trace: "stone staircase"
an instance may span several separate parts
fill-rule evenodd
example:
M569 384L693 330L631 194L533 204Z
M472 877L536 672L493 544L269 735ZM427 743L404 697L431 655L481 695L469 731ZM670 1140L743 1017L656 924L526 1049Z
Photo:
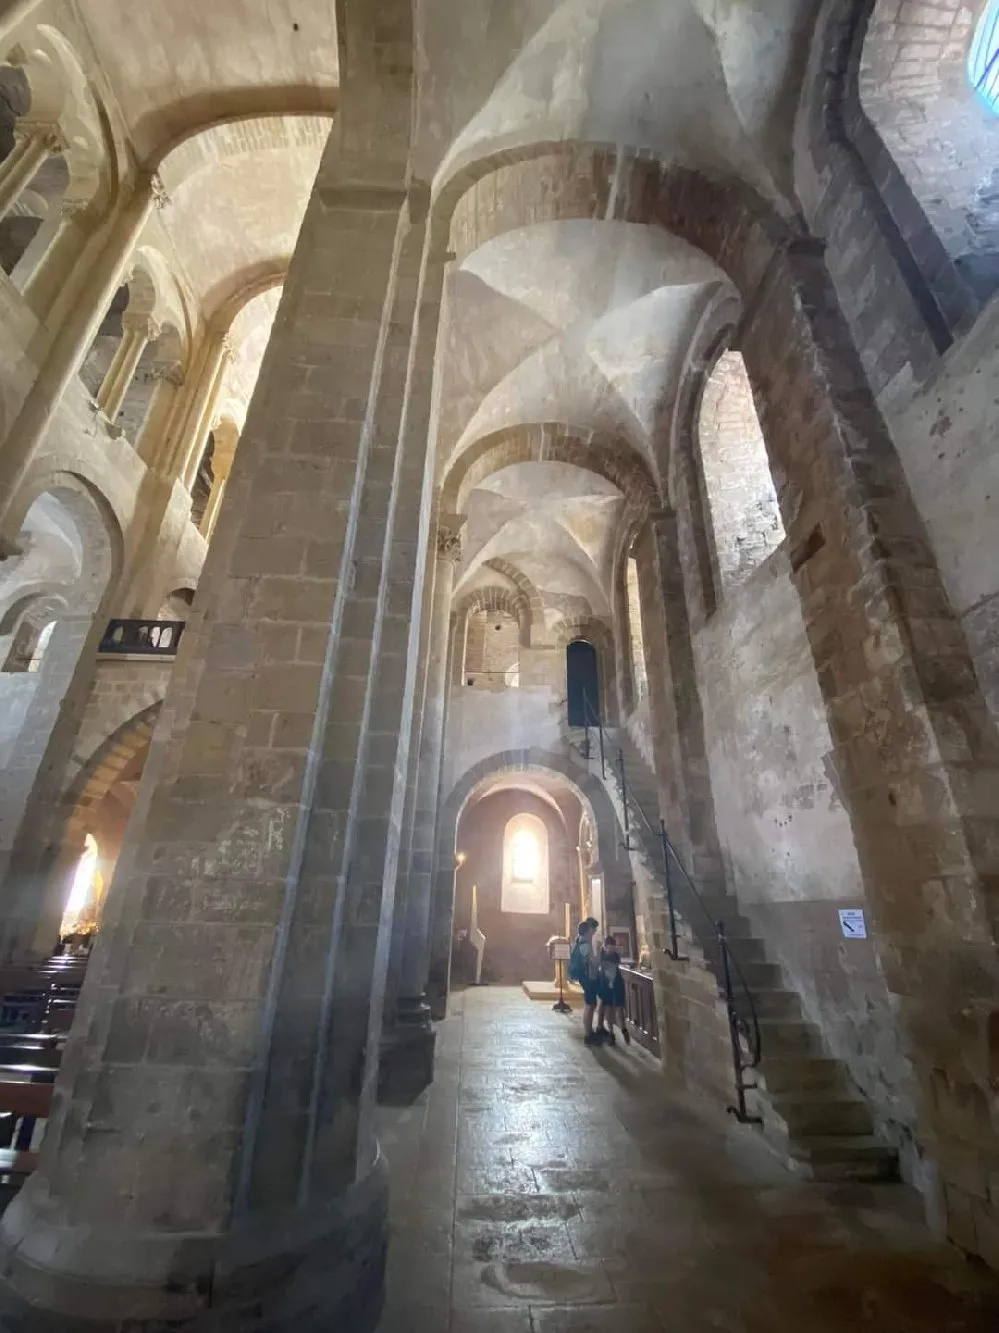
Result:
M624 729L613 734L613 746L621 748L630 807L644 818L629 817L632 858L639 857L648 875L656 876L658 891L646 894L649 930L658 946L658 968L665 969L668 993L675 993L675 973L682 969L701 969L700 981L713 1001L713 1014L704 1004L687 1006L694 1020L712 1026L698 1042L698 1049L717 1051L720 1023L728 1033L722 954L713 922L723 921L729 946L746 988L736 985L736 1010L748 1022L754 1009L759 1026L761 1058L758 1068L747 1072L746 1083L756 1083L747 1100L749 1112L761 1118L763 1136L794 1173L812 1180L885 1180L897 1177L897 1154L876 1137L869 1105L854 1086L845 1064L826 1055L820 1030L803 1016L798 994L784 987L780 967L768 959L764 940L754 934L734 895L702 895L705 912L677 871L671 874L682 954L688 961L676 962L668 955L669 931L659 827L659 806L656 779ZM621 782L615 765L608 764L604 781L620 814L622 807ZM730 1049L725 1051L729 1086L734 1080ZM600 774L599 763L589 766Z

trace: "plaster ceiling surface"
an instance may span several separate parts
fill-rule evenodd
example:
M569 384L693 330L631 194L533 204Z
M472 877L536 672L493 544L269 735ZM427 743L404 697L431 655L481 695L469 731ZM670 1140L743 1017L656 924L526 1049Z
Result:
M234 297L240 288L265 269L285 266L293 252L322 151L322 144L314 141L289 150L265 149L227 158L184 179L173 193L163 215L197 297L208 317Z
M725 277L700 251L658 229L619 222L569 220L520 228L488 242L466 258L448 291L448 319L443 330L444 360L441 400L442 449L452 460L484 435L509 426L555 421L623 437L641 448L650 464L654 456L649 440L658 410L674 382L694 323L708 296Z
M578 0L467 0L459 19L448 0L426 0L419 17L419 116L415 163L419 176L442 183L463 165L494 152L538 143L576 140L650 151L662 160L739 176L779 203L787 183L796 66L817 6L814 0Z
M167 145L212 122L253 114L332 111L338 82L338 47L333 0L170 0L138 4L123 0L77 0L78 11L109 79L141 159L155 161Z
M479 585L485 561L501 557L519 569L538 589L560 596L583 597L592 609L605 612L609 604L607 595L615 536L624 498L611 483L579 467L549 461L514 464L493 474L469 494L468 517L463 536L464 557L454 596L459 596Z

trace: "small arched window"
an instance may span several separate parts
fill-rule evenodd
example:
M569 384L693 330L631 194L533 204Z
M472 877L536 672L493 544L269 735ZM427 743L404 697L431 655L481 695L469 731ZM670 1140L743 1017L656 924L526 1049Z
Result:
M634 700L636 704L647 695L648 690L637 561L634 556L629 556L627 564L627 599L630 652L634 689Z
M547 830L542 820L528 813L521 813L507 823L504 835L501 911L515 913L549 914L548 840Z
M969 50L967 68L969 80L972 86L994 113L999 114L999 0L989 0L980 18Z

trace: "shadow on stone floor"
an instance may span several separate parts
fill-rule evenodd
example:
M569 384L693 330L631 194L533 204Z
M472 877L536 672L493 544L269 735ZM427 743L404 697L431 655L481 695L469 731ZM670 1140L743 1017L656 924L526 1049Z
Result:
M386 1312L378 1333L727 1333L999 1333L999 1282L985 1270L934 1242L922 1224L920 1200L903 1186L809 1185L790 1177L751 1132L675 1093L651 1057L634 1046L593 1051L582 1046L579 1017L556 1015L513 990L488 988L466 992L439 1031L435 1083L412 1107L382 1111L381 1137L392 1175L392 1231Z

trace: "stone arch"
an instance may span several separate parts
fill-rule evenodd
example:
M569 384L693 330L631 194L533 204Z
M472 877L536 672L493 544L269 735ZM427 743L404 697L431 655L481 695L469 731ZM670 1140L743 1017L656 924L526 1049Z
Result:
M161 698L149 704L125 721L97 747L69 785L62 798L62 806L67 813L62 842L67 845L80 840L86 831L87 816L102 802L119 778L126 765L148 750L162 704Z
M463 513L470 491L488 476L513 464L534 461L550 461L567 463L595 473L617 487L634 510L639 511L657 507L659 493L656 483L644 461L633 448L622 440L608 438L562 423L537 423L506 428L487 435L468 446L452 463L444 479L441 504L448 512Z
M442 803L438 832L438 868L453 855L455 834L461 814L476 790L499 776L542 772L563 780L579 801L595 832L597 847L597 864L606 872L617 876L617 882L630 882L630 861L620 855L623 836L612 802L601 782L586 769L578 767L564 756L535 747L498 752L479 761L463 774ZM445 863L445 870L453 868Z
M95 579L103 574L105 585L116 579L122 567L124 552L123 521L107 496L92 460L83 458L61 461L42 457L32 465L12 503L7 517L8 531L16 538L33 503L45 492L59 490L70 506L83 538L85 555L90 554L92 573Z
M795 140L796 190L812 228L828 239L827 261L873 388L879 395L909 375L919 383L932 373L940 355L973 320L979 305L962 279L930 221L861 103L858 72L875 0L825 0L815 23ZM876 274L876 299L871 299L871 279Z
M977 299L984 303L999 285L999 266L994 255L999 245L999 216L992 201L999 183L995 149L996 119L969 86L966 68L969 47L983 7L980 0L972 7L963 0L940 0L930 9L911 0L873 0L859 55L858 86L860 106L902 181L918 215L929 223ZM894 194L882 192L891 212Z
M605 722L613 726L616 722L618 715L617 701L615 697L618 678L617 656L613 628L606 621L595 617L574 616L564 618L552 626L551 635L554 644L563 651L574 641L582 640L591 644L596 651L600 675L603 715Z
M543 602L539 592L531 580L516 566L502 557L494 557L484 561L484 566L490 569L514 583L529 607L531 628L542 631L544 623Z
M531 607L521 592L501 585L488 585L472 590L453 604L452 613L460 634L461 627L469 615L475 611L502 612L514 617L519 625L521 647L529 647L531 638Z

